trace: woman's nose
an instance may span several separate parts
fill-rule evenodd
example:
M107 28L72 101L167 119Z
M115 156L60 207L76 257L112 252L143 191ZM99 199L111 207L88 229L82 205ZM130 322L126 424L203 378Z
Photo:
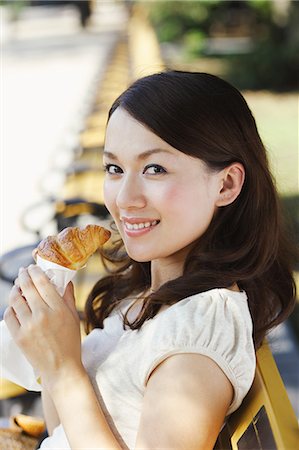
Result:
M146 202L142 187L142 183L138 181L135 177L128 177L123 178L120 189L117 195L116 202L117 206L121 209L138 208L142 208L145 206Z

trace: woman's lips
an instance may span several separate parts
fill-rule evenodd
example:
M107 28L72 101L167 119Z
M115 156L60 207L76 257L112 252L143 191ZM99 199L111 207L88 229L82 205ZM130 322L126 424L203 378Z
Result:
M124 230L127 235L132 237L135 236L139 236L144 234L150 231L159 224L160 221L155 219L130 218L122 218L123 226Z

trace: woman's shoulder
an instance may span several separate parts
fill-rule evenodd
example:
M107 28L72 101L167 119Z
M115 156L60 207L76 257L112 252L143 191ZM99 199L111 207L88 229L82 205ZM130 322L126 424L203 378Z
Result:
M157 317L160 320L165 319L169 316L176 317L181 322L191 316L200 320L203 316L207 322L208 316L222 315L225 317L232 314L240 314L251 324L251 319L248 304L248 299L245 291L238 291L225 288L215 288L210 290L194 294L185 298L170 306L163 307Z
M227 353L232 353L236 350L236 346L240 348L244 346L250 348L250 353L254 352L253 348L252 327L252 321L248 306L246 291L238 292L222 288L216 288L187 297L170 306L168 305L153 318L145 322L142 327L142 331L145 341L151 342L151 346L163 347L180 346L183 348L203 347Z
M171 305L163 305L154 317L145 321L142 327L143 331L158 326L167 334L168 328L183 328L188 327L188 333L197 333L200 325L204 323L208 326L210 322L215 320L219 321L219 327L225 326L225 322L230 321L233 316L238 316L241 322L245 322L251 332L252 326L252 322L248 306L247 296L245 291L233 290L225 288L215 288L194 294L182 299ZM128 299L122 304L123 308L121 309L123 313L128 311L128 320L135 320L142 307L142 302L136 302L136 299ZM190 328L190 323L196 324L194 328Z
M189 296L182 300L187 302L191 300L194 301L201 299L204 301L213 300L222 301L243 302L247 303L247 295L245 291L236 289L224 288L213 288L206 291L199 292L193 295Z
M218 288L196 294L186 298L169 307L144 324L143 339L143 349L141 377L145 386L154 368L166 358L179 353L196 353L207 356L217 363L231 382L235 391L235 399L230 409L230 413L235 409L251 385L255 369L255 353L252 332L252 322L247 302L246 291L238 292L227 289Z

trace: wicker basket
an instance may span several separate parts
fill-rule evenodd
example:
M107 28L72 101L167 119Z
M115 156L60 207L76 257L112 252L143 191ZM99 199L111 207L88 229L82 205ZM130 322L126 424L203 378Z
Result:
M37 438L31 437L25 434L21 431L8 428L2 428L0 431L0 450L35 450L39 442Z

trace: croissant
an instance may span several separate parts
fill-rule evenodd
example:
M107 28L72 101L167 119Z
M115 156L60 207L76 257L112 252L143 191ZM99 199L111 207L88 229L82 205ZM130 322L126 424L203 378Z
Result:
M64 229L56 236L50 236L41 241L37 248L36 254L42 258L73 270L77 270L83 267L91 255L108 240L111 234L109 230L97 225L88 225L83 229L76 227L69 227Z
M41 418L25 415L21 414L17 414L16 416L11 417L10 421L11 423L12 428L24 431L26 433L31 436L38 437L46 430L45 421Z

